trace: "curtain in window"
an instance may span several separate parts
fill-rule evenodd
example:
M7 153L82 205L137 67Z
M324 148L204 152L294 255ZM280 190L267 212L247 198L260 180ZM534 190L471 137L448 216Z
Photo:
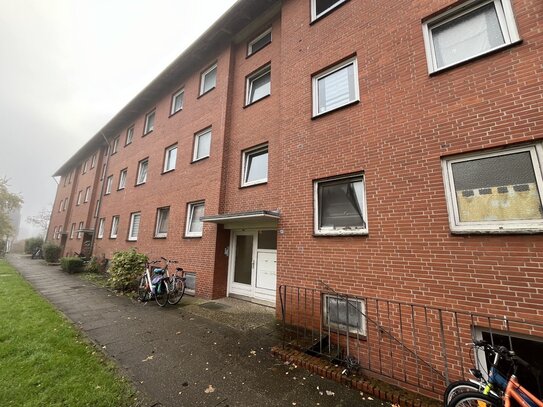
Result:
M168 230L169 209L163 209L159 210L159 218L157 232L159 234L166 234Z
M363 217L362 206L362 200L363 188L362 181L353 181L351 182L345 182L324 184L319 186L319 203L320 215L319 228L329 228L366 227Z
M141 183L146 182L147 172L148 166L148 162L146 161L144 162L142 162L140 166L140 170L138 180Z
M204 205L194 205L193 209L190 227L190 232L201 232L203 228L203 224L200 218L204 216Z
M318 80L318 93L319 113L325 112L348 103L355 99L354 88L354 70L353 63L324 77Z
M133 215L132 221L132 225L130 237L133 238L137 238L139 230L140 220L140 216L138 213L137 215Z
M444 24L432 29L432 36L435 52L437 66L442 67L483 53L505 43L494 4L493 2L486 5Z

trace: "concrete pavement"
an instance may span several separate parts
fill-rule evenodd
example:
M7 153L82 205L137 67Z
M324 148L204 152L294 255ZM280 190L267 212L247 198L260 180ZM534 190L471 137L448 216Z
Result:
M230 298L216 301L204 301L185 296L177 306L160 308L153 302L142 304L85 281L78 276L65 273L55 266L48 266L42 261L12 254L7 259L36 290L72 321L111 358L116 361L125 374L146 397L146 406L206 406L221 407L244 406L382 406L391 404L377 400L370 400L358 392L290 365L286 365L271 356L269 348L280 343L278 326L272 309Z

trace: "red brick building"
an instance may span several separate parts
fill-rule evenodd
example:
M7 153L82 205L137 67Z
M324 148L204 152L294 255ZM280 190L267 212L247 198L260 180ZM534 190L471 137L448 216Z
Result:
M52 214L48 240L60 239L66 254L92 246L92 254L110 257L114 251L135 247L152 258L163 256L178 259L185 269L194 273L196 295L208 298L235 295L275 303L279 285L320 289L327 285L337 292L520 319L543 322L543 23L543 2L531 0L369 2L349 0L300 0L270 1L240 0L54 174L61 177ZM519 332L540 336L541 330Z

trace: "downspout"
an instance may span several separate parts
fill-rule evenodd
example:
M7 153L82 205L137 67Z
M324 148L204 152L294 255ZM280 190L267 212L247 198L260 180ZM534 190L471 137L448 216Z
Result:
M95 218L94 231L93 236L91 242L90 252L91 256L93 255L95 242L98 231L98 227L100 216L100 211L104 194L105 181L107 178L106 176L108 169L110 155L110 147L109 142L106 137L102 131L100 131L100 135L101 134L106 144L108 153L107 155L103 177L101 184L100 193L96 209L95 210L96 215Z
M51 221L53 215L54 209L54 202L53 203L51 211L51 215L50 215L48 224L46 234L44 237L44 242L47 241L48 235L49 237L50 227L52 222ZM58 190L59 183L54 176L52 178L55 182L57 185L57 192Z

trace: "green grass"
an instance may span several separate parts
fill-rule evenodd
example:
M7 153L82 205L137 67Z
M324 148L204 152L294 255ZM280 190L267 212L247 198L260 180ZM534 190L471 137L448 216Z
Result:
M30 407L43 406L51 407L56 406L75 407L79 406L106 407L132 406L136 404L134 389L131 384L119 376L113 363L106 360L103 355L84 339L75 328L46 301L39 296L5 261L0 260L0 406Z

